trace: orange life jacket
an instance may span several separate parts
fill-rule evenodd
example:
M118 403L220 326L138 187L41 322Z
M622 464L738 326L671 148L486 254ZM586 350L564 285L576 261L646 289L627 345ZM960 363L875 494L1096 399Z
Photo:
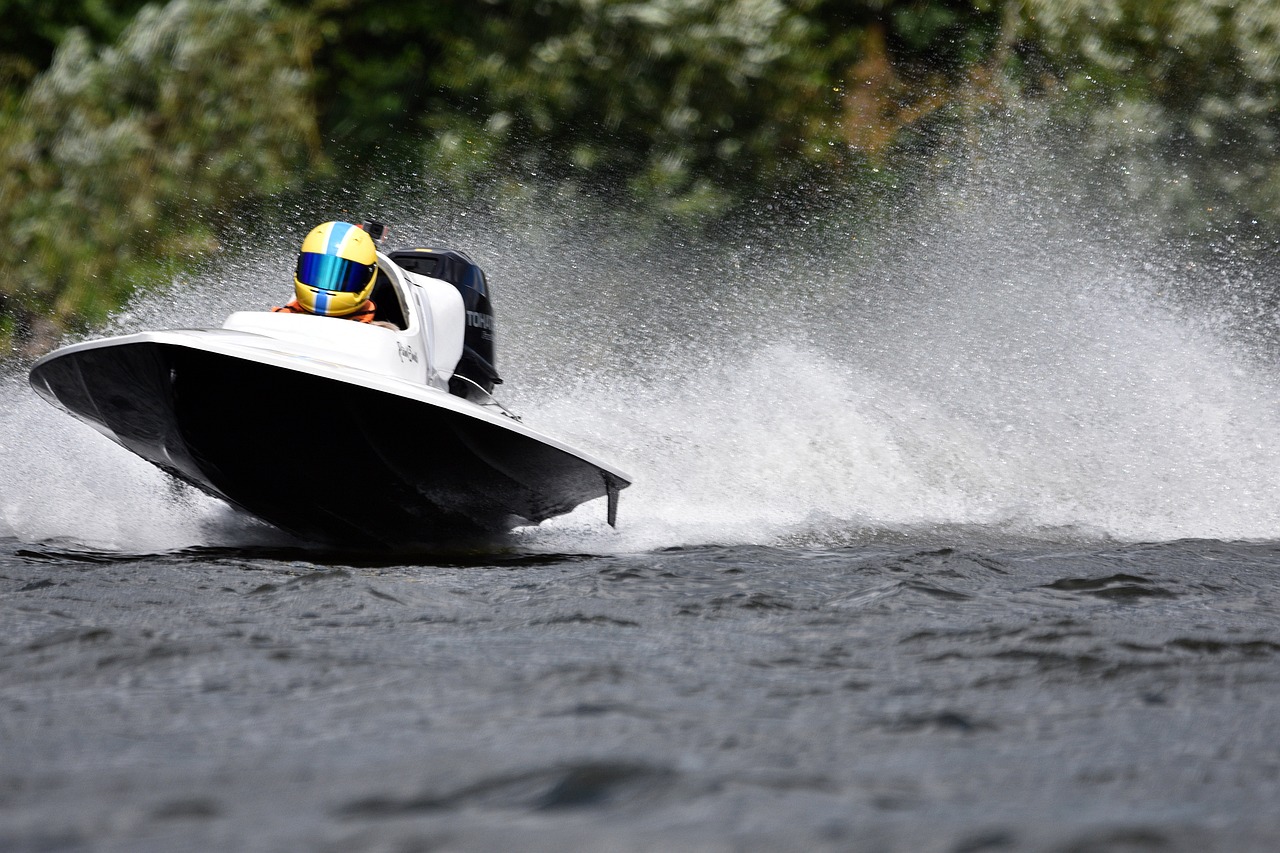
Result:
M373 321L376 308L375 304L372 300L368 300L354 312L341 318L365 323L369 323ZM285 305L271 308L272 312L294 313L305 314L310 313L299 304L297 300L293 299Z

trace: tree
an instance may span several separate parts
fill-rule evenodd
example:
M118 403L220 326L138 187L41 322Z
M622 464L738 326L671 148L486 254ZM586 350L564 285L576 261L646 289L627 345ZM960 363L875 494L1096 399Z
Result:
M144 8L113 47L95 51L82 31L72 31L61 44L50 68L37 77L18 109L0 116L0 226L11 248L0 260L0 340L27 339L51 322L55 328L102 319L140 285L166 280L169 272L196 259L213 245L220 225L246 199L276 192L298 179L301 167L318 156L318 141L310 95L309 57L316 38L307 16L284 12L266 0L173 0L165 6Z
M708 212L722 209L746 186L783 181L828 159L827 145L837 137L835 125L823 122L831 113L830 58L849 48L843 33L822 45L821 33L796 5L766 0L502 0L479 26L449 39L432 78L437 86L473 109L443 109L427 115L432 163L463 178L494 164L516 163L515 173L667 202L669 208Z
M1115 164L1108 175L1119 194L1192 227L1225 227L1265 219L1273 232L1280 230L1274 211L1280 208L1280 161L1274 143L1280 136L1280 3L1264 0L1025 0L1023 37L1035 45L1068 96L1063 116L1080 130L1096 163Z
M53 4L45 0L0 0L0 20L4 20L4 27L0 29L0 89L14 99L37 73L48 66L57 46L69 30L77 28L95 42L112 43L147 0L65 0Z

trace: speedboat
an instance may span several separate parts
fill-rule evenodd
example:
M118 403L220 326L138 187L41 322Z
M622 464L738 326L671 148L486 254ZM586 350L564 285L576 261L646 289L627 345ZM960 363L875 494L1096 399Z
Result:
M615 526L619 492L632 481L626 473L530 426L494 400L493 318L488 283L481 269L462 251L423 248L377 253L376 325L308 314L245 310L231 314L219 328L150 331L72 344L42 357L30 368L30 384L43 398L169 474L302 539L331 545L396 549L458 541L538 523L604 496L608 523Z

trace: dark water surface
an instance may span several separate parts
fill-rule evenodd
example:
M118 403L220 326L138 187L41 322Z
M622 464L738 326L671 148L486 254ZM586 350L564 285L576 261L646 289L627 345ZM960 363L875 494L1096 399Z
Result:
M823 549L705 546L608 556L502 553L407 565L356 564L301 551L200 550L138 557L51 550L8 540L0 549L0 850L506 850L1228 851L1280 849L1280 544L1191 540L1155 545L875 544Z

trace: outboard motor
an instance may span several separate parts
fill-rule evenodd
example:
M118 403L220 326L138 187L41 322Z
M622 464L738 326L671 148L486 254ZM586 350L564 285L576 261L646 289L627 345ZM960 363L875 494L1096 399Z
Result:
M419 248L398 250L389 254L390 259L405 270L447 282L457 288L463 298L466 314L463 353L450 382L450 393L465 398L478 386L486 393L491 393L494 385L502 382L495 368L494 347L494 320L486 279L482 270L463 251Z

